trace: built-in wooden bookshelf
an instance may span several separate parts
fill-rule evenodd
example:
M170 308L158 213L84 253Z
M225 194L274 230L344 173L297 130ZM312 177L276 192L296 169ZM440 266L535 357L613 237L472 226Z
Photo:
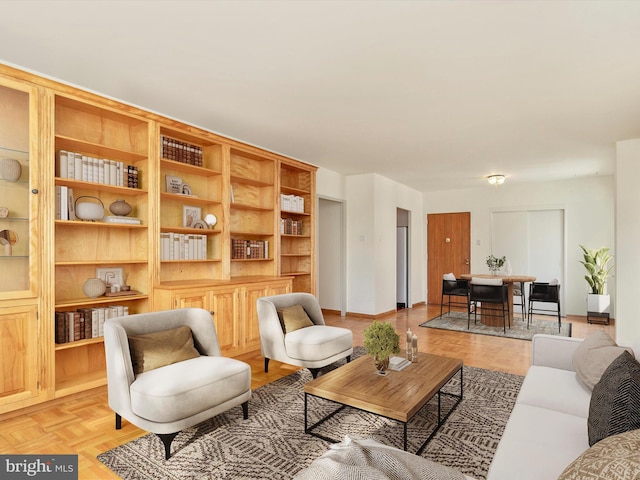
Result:
M55 123L54 144L56 159L56 175L53 182L56 187L63 186L73 190L73 198L69 197L69 203L74 203L82 197L89 197L102 203L105 215L111 215L107 207L118 199L126 199L133 208L131 215L141 221L141 225L105 223L101 221L67 220L55 220L54 250L55 254L55 275L54 279L55 311L62 312L124 304L130 314L149 311L149 197L148 192L149 172L148 163L149 121L68 96L56 95L54 102ZM93 337L55 345L55 397L62 396L104 384L106 380L104 349L100 332L96 329ZM112 178L110 183L103 183L85 171L93 167L84 163L84 176L79 175L77 162L73 179L60 176L62 159L60 151L72 152L83 157L118 162L122 165L133 165L137 168L139 181L138 188L128 187L126 183ZM141 293L127 296L90 298L82 291L85 280L97 276L96 268L122 268L126 285Z
M315 170L300 167L299 165L282 162L279 171L280 185L280 274L294 276L293 291L315 292L315 175ZM289 202L287 197L293 197L294 201Z
M11 257L0 258L6 274L0 282L0 347L5 353L0 368L13 373L0 382L0 414L106 384L104 341L87 330L73 339L56 337L56 313L123 306L132 314L167 308L196 306L210 310L225 353L234 354L260 348L255 303L260 296L297 291L315 292L315 167L175 120L0 64L0 100L8 108L0 121L0 156L18 158L24 174L17 183L1 182L0 206L9 206L10 214L0 224L17 231L21 241ZM72 212L56 203L56 192L63 193L74 207L79 197L102 204L105 217L113 215L108 206L121 199L133 207L128 224L121 218L92 221L73 218ZM131 295L88 297L82 288L86 280L97 276L98 270L122 270L124 284L136 291ZM167 234L192 236L200 246L200 256L170 257L162 243ZM281 212L281 194L294 194L304 198L305 208L299 212ZM70 162L62 169L60 151L79 155L83 176L69 175ZM295 235L278 233L283 216L301 221ZM244 258L233 258L233 240L245 241L254 250ZM106 181L105 158L122 176L120 181ZM185 223L185 213L191 219L213 215L216 222ZM17 145L6 143L5 138L20 139ZM163 139L172 142L169 149L163 148ZM167 176L172 177L171 187L167 189Z

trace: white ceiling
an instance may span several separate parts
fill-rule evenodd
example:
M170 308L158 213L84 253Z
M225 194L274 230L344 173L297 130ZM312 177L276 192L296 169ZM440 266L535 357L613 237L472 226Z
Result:
M640 1L96 1L0 1L0 61L35 71L346 175L375 172L421 191L471 187L484 184L486 175L503 172L512 183L612 174L616 141L640 137Z

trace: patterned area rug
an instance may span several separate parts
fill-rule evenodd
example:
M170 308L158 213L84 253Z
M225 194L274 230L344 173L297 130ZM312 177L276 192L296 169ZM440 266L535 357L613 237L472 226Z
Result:
M471 317L470 328L467 329L467 312L451 312L451 313L436 317L419 325L423 327L472 333L505 337L526 340L531 340L534 334L544 334L557 335L571 337L571 323L563 321L560 332L558 330L558 325L557 320L533 319L528 329L526 320L524 321L517 315L512 319L511 328L507 327L505 335L502 327L496 327L486 326L481 323L481 315L478 314L477 324L474 324L474 317L472 312Z
M302 370L255 390L250 401L248 421L243 420L240 406L217 417L180 433L173 442L171 459L165 461L162 443L155 435L149 434L99 455L98 459L123 479L289 479L328 449L328 442L304 433L304 384L313 378L307 370ZM464 385L464 398L423 452L422 456L455 468L480 480L485 479L489 466L524 377L465 366L463 371ZM323 426L322 433L341 440L346 434L362 437L372 437L387 444L402 448L403 426L397 422L347 407ZM409 451L414 453L431 431L437 416L437 396L425 406L408 425ZM336 404L310 397L309 410L315 416L336 409ZM459 394L459 374L444 388ZM443 412L447 411L449 397L443 396ZM362 355L365 349L356 346L354 357Z

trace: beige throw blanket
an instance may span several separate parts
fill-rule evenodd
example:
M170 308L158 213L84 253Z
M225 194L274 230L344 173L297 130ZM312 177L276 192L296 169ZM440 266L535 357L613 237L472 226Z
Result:
M333 445L329 451L311 463L309 467L299 472L294 478L298 480L348 480L352 479L383 480L391 479L398 480L465 480L465 476L457 470L438 464L426 459L379 443L371 440L361 440L350 438L348 435L342 443Z

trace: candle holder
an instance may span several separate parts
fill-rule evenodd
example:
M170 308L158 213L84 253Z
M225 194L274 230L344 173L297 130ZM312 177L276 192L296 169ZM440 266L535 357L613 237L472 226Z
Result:
M411 356L410 361L413 363L417 363L418 359L418 342L417 344L418 339L417 335L413 335L412 337L411 346Z

